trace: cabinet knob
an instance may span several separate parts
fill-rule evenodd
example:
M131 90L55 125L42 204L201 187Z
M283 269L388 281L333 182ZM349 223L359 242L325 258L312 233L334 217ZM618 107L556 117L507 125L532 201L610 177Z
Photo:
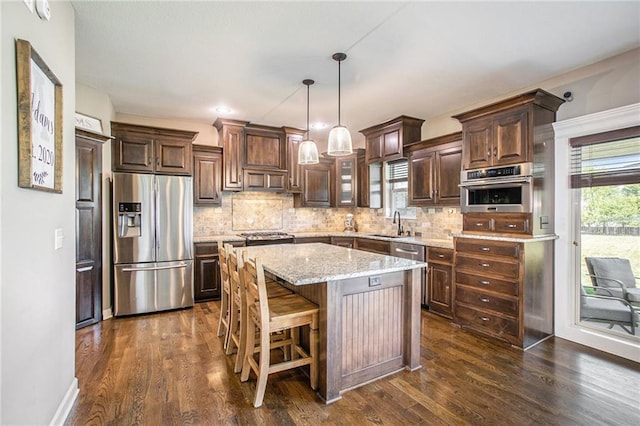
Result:
M437 254L438 258L442 258L446 257L442 254L438 254L438 256Z
M481 320L485 322L491 321L490 320L490 318L485 316L479 318L481 319Z
M479 280L479 282L478 280L479 284L484 285L489 285L490 283L490 281L484 280Z
M487 154L487 155L488 160L491 156L491 149L488 149Z
M484 297L480 297L479 300L484 303L488 303L490 300L488 298Z
M494 151L493 149L494 153L494 157L497 157L497 147L494 147Z
M475 226L478 227L484 227L484 223L475 223Z
M488 247L480 247L479 249L480 251L489 252L490 250L490 248Z
M479 263L479 266L485 268L490 267L490 264L486 263Z
M506 227L509 228L517 228L517 225L515 224L506 224Z

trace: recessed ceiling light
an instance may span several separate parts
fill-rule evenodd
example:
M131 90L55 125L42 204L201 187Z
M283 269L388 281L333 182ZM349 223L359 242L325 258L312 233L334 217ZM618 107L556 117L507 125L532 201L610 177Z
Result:
M317 122L310 125L310 127L314 129L323 129L327 127L327 123Z
M231 108L224 106L219 106L215 108L215 111L220 114L229 114L232 112Z

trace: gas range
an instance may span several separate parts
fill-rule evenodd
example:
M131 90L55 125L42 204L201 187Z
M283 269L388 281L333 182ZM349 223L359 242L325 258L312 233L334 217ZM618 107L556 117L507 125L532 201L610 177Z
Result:
M294 236L290 234L284 232L274 231L263 231L261 232L247 232L239 234L239 236L244 237L246 241L247 246L263 245L274 244L279 244L294 243Z

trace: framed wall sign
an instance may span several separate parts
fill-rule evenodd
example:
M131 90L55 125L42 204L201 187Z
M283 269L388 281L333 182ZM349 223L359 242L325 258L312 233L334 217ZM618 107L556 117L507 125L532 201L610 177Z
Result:
M24 40L16 39L16 66L17 70L19 167L18 186L58 193L62 193L62 156L63 122L62 118L63 100L62 84L28 42Z
M101 134L103 133L102 124L100 119L76 112L75 115L75 127Z

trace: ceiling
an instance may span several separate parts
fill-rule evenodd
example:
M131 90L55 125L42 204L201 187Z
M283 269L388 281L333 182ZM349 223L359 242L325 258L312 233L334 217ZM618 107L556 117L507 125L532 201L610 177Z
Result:
M357 131L404 114L427 120L496 97L640 46L640 2L266 2L176 1L172 2L96 1L72 1L76 14L76 81L109 94L116 112L162 118L190 119L211 123L220 115L213 109L222 104L234 110L228 117L262 124L306 128L306 88L301 81L309 77L317 82L310 89L310 121L328 123L326 130L312 130L312 138L325 141L329 129L337 124L338 64L330 58L335 51L348 54L341 66L341 122L349 128L356 141L363 139Z

